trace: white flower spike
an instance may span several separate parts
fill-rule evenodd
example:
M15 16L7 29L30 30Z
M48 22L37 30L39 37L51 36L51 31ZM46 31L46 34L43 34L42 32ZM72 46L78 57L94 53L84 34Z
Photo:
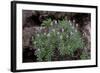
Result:
M76 24L76 27L78 27L78 24Z
M60 33L61 32L57 32L58 36Z
M62 29L62 32L64 32L64 29Z
M41 35L37 34L38 37Z
M60 39L64 38L62 36L62 35L60 35Z
M46 33L43 34L46 35Z
M33 43L36 44L36 41Z
M68 38L68 35L66 35L66 38Z
M47 36L50 37L50 33L48 33Z
M55 32L55 29L51 30L54 32Z
M73 35L73 32L69 33L72 35Z
M73 20L73 23L75 23L75 20Z
M77 32L77 29L74 31Z

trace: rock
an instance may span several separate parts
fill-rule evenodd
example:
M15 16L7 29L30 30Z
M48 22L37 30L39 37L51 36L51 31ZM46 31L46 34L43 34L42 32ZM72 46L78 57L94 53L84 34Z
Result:
M23 48L28 47L30 47L31 43L30 43L32 36L35 32L35 28L33 27L25 27L25 29L23 31Z
M27 48L23 49L23 59L22 57L24 63L25 62L36 62L37 61L37 57L34 55L35 51L34 49L29 49L29 47L25 47Z

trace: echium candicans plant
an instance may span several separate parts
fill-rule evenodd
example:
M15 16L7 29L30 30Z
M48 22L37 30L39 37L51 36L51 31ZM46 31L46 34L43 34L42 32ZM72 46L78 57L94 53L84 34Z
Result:
M41 25L46 28L50 30L47 32L39 32L34 36L32 36L32 40L33 46L34 47L36 48L35 55L37 56L37 60L40 61L51 61L52 59L53 54L54 56L54 49L57 48L62 56L64 55L68 55L73 56L75 51L79 48L81 49L84 48L84 43L80 33L73 25L72 23L67 20L63 19L64 20L58 20L58 23L56 24L54 24L52 20L50 18L48 19L43 21L43 23ZM56 27L53 26L57 25L56 26Z

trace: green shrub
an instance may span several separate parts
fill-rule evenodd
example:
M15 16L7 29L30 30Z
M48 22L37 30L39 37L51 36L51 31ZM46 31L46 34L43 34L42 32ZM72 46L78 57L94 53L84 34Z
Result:
M44 20L42 24L41 25L46 27L50 27L51 25L52 20L50 18L45 20Z
M62 56L64 55L68 55L73 56L75 51L79 48L81 49L84 48L84 43L82 37L81 39L81 35L80 33L69 21L65 20L59 20L57 25L55 26L57 27L52 27L56 24L51 25L52 21L51 19L46 19L48 20L43 21L42 26L47 27L47 29L51 30L47 33L48 32L38 33L34 36L33 35L32 42L33 40L33 45L36 49L35 55L37 56L37 60L40 61L51 61L52 57L54 54L54 49L57 48Z
M81 55L80 54L80 58L83 60L88 59L90 59L90 57L88 53L89 52L83 51Z
M82 37L81 39L81 35L79 31L75 28L74 27L72 24L65 20L59 21L60 22L60 26L63 30L64 28L64 32L62 32L60 36L62 35L62 39L60 41L59 46L59 50L62 56L63 55L68 54L69 55L73 55L75 51L79 48L82 49L84 47L84 43Z

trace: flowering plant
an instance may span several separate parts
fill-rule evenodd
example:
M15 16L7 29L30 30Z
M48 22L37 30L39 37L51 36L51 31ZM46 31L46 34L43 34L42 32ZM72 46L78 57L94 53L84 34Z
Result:
M57 22L56 27L55 24L50 25L52 24L50 23L54 22L50 20L52 19L47 19L49 20L45 20L42 24L42 26L46 27L48 27L46 28L50 30L47 32L41 32L43 33L38 32L34 37L33 35L32 42L33 40L33 45L36 49L35 54L37 56L37 60L40 61L51 61L52 59L53 54L54 56L54 49L56 48L58 49L60 53L58 53L62 56L67 55L73 56L75 51L78 49L83 49L84 47L84 43L80 33L73 25L72 23L68 21L63 19L64 20L58 20L58 24ZM55 27L53 27L54 25Z

